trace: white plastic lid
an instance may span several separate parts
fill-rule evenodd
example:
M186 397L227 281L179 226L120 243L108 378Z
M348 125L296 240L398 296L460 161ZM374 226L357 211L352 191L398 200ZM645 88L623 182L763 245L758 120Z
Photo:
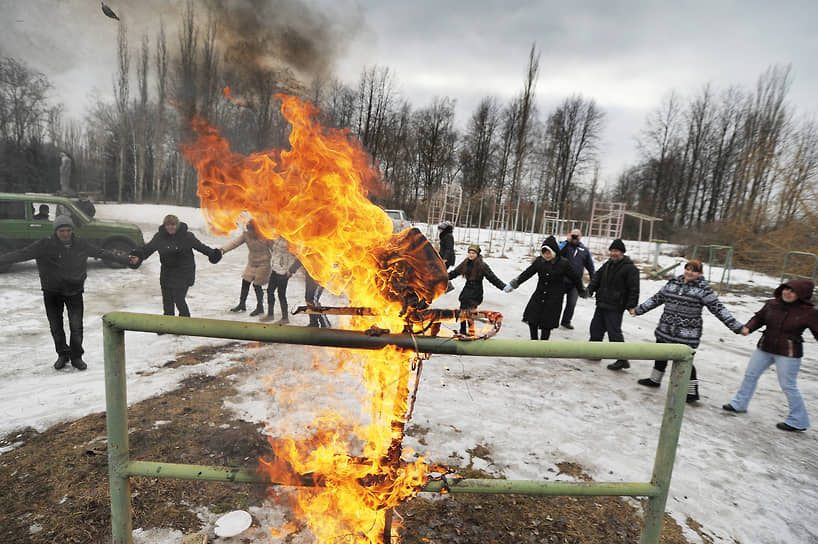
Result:
M251 516L248 512L241 510L237 510L228 513L219 518L216 522L215 529L216 536L223 537L231 537L239 534L249 528L253 522Z

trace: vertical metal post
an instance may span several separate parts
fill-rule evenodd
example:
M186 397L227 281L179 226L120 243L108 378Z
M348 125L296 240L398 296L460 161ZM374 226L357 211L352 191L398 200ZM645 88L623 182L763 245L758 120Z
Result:
M114 544L132 544L132 526L129 477L127 475L127 468L129 461L129 454L125 365L124 331L103 320L103 337L105 368L106 418L108 440L108 455L112 526L112 540Z
M670 383L656 453L651 483L660 488L661 492L655 496L649 497L647 503L644 529L640 536L639 544L658 544L663 524L664 512L669 491L676 451L683 418L687 392L692 366L692 355L686 359L673 361L671 369Z

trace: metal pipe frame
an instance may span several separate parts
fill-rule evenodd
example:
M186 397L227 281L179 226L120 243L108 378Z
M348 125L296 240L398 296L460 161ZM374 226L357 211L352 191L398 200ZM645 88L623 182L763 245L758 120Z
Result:
M133 476L278 485L244 469L130 460L129 454L125 365L124 331L128 330L278 343L284 343L354 349L380 349L389 345L423 353L496 357L624 359L637 360L672 360L670 380L650 482L556 482L444 478L430 481L421 491L430 492L543 495L558 496L636 496L648 498L644 525L640 537L640 544L658 544L684 411L694 352L682 344L649 344L594 342L567 342L493 339L489 340L463 341L446 338L390 334L372 336L356 331L273 325L231 321L118 312L103 315L103 332L110 488L111 492L112 538L113 544L132 544L132 522L129 478ZM315 485L306 475L303 479L303 486Z

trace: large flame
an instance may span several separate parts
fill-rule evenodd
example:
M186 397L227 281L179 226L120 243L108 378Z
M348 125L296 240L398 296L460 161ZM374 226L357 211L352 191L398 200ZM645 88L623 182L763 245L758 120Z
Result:
M201 117L192 122L199 139L181 149L199 172L199 194L211 231L224 234L234 231L241 214L247 211L263 236L282 236L310 274L334 293L348 296L351 305L373 308L378 317L353 317L347 325L362 331L372 325L398 332L406 326L401 316L409 305L423 308L444 292L447 284L445 265L416 228L393 236L391 221L384 211L367 199L368 192L380 183L380 177L358 142L345 130L328 129L315 122L317 108L292 96L280 95L283 115L291 123L290 150L275 150L245 156L231 152L228 143ZM297 488L293 509L321 542L383 542L389 508L412 496L426 482L428 467L421 458L412 462L402 459L401 443L407 415L409 392L413 382L411 354L393 347L374 352L345 350L336 368L359 373L367 391L365 421L354 422L336 413L325 413L310 425L310 435L270 440L275 458L262 460L261 467L273 482L302 486L305 482L317 485Z

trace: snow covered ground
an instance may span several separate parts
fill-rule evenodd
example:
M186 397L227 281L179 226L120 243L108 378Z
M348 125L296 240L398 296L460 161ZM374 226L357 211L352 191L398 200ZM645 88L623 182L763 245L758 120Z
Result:
M634 361L630 370L615 373L604 368L608 361L437 356L426 362L411 424L424 431L424 446L409 436L407 445L441 463L470 458L467 450L481 444L488 449L491 462L474 459L475 467L513 479L554 479L558 461L580 462L597 481L649 481L667 385L657 391L638 386L636 380L649 374L650 361ZM705 333L695 361L699 373L701 401L686 410L667 508L682 526L687 515L699 522L716 543L818 543L818 526L812 517L818 506L818 436L814 429L793 435L774 428L786 415L786 402L772 370L762 378L748 414L725 413L720 406L732 398L760 333L745 337L732 333L705 311ZM0 347L0 437L27 426L42 430L56 423L105 410L101 315L116 310L161 314L158 256L154 255L137 270L113 270L91 263L85 296L85 345L88 371L53 370L54 351L44 313L35 262L18 264L0 278L0 330L4 341ZM308 420L315 403L302 403L284 408L267 395L267 379L276 370L278 381L301 382L306 372L319 387L326 382L324 402L352 407L358 402L346 389L328 386L335 378L315 374L311 362L323 349L292 346L265 346L252 351L257 370L240 388L243 393L226 406L250 421L272 421L276 425ZM126 334L128 400L132 403L174 388L189 373L217 372L232 364L226 356L195 367L159 368L176 353L206 344L221 344L227 341L132 332ZM195 317L253 319L226 312L236 301L247 253L239 248L214 266L197 253L197 280L187 299ZM149 239L165 214L176 213L207 245L220 246L227 240L210 235L198 210L171 206L98 204L98 217L135 220ZM528 329L519 319L537 280L533 279L508 295L487 284L483 309L499 310L506 317L499 338L528 339ZM509 281L530 262L530 238L520 235L508 235L503 256L496 250L485 259L501 279ZM818 415L818 345L808 337L799 383L814 423ZM651 342L661 309L639 317L625 316L623 328L628 342ZM580 299L574 319L575 330L554 330L552 340L587 340L594 301ZM721 299L740 321L747 321L767 297L727 294ZM134 530L135 542L178 543L179 532L140 528ZM778 279L735 269L731 283L750 282L773 290ZM303 302L303 277L295 276L288 291L291 305ZM455 307L463 279L455 279L456 290L441 297L435 307ZM642 279L640 301L659 289L664 282ZM652 262L651 248L625 241L632 253ZM252 512L265 522L278 523L281 514L273 510ZM345 304L341 298L325 292L324 304ZM680 259L662 255L658 262L664 267ZM212 535L215 516L202 512ZM294 316L293 325L306 325L305 316ZM457 244L458 261L465 256L465 246ZM605 256L595 255L599 266ZM690 531L690 541L700 540Z

